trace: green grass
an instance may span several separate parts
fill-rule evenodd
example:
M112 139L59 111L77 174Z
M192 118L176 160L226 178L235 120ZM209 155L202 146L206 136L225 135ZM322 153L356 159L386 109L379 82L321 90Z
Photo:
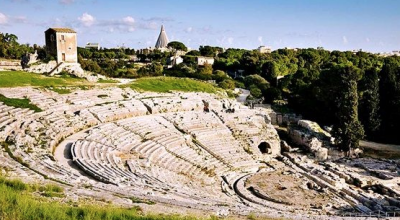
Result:
M154 205L156 203L154 202L149 200L137 198L136 197L132 197L130 198L133 203L142 203L150 205Z
M59 94L67 94L71 93L71 90L66 88L53 87L55 88L51 88L51 90Z
M99 205L89 205L75 202L67 203L63 203L51 201L44 197L33 196L32 192L40 192L41 188L36 185L26 184L19 180L10 180L0 175L0 220L21 220L30 219L34 220L38 219L55 220L129 220L134 220L138 219L143 220L183 220L181 219L192 220L196 219L195 217L174 215L144 215L140 207L135 206L131 208L121 208L110 205L101 206ZM50 189L51 191L44 192L48 194L54 193L54 189L51 185Z
M147 91L159 92L163 93L171 91L197 92L215 93L220 90L220 89L209 83L204 82L187 78L163 77L151 77L147 78L142 78L138 79L130 85L131 88L136 90Z
M117 83L120 81L109 79L101 79L101 78L96 82L101 83Z
M89 82L83 79L68 77L52 77L44 76L39 74L29 73L21 71L0 71L0 87L12 87L27 86L50 87L68 86L75 85L90 84Z
M5 97L4 95L0 94L0 102L3 102L5 105L14 107L19 108L27 108L35 111L36 112L40 112L43 110L41 109L35 105L30 103L30 100L26 98L22 99L10 98ZM1 80L0 82L1 84Z

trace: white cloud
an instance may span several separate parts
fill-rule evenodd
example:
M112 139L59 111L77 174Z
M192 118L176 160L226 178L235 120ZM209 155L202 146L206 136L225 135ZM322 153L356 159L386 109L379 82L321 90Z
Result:
M347 44L348 42L348 40L346 36L343 36L342 39L344 44Z
M128 16L122 19L122 20L125 25L126 23L129 32L133 32L135 30L134 26L133 26L135 22L134 18L130 17L132 16Z
M87 13L85 13L80 17L78 17L78 19L83 25L87 27L92 26L96 19L91 15Z
M187 27L189 28L186 28L185 32L190 33L194 30L193 29L192 27Z
M262 45L264 44L263 41L263 37L262 36L258 36L258 38L257 39L261 46Z
M24 16L15 16L17 17L12 17L13 22L18 23L26 23L27 22L27 18Z
M231 45L233 44L234 38L230 37L227 39L228 44Z
M135 21L134 18L130 17L132 16L128 16L124 18L123 17L123 22L127 24L128 25L133 25Z
M365 40L366 42L370 42L370 38L369 40L368 36Z
M3 24L7 24L8 22L8 17L4 14L0 12L0 25Z

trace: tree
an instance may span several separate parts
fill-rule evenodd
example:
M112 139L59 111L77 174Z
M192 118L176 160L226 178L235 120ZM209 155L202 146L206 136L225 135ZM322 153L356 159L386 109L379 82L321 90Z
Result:
M250 87L252 85L256 85L258 87L265 86L269 84L269 82L267 80L260 76L255 74L247 76L244 78L244 82L246 87ZM269 87L268 85L267 87Z
M16 43L17 45L18 37L16 35L7 33L3 35L2 40L5 43L11 46L15 45Z
M178 50L183 51L187 52L186 51L188 50L186 46L181 42L175 41L171 41L173 42L169 42L167 45L168 48L171 48L178 51Z
M218 54L223 52L223 49L220 47L204 46L200 46L199 50L202 56L214 57L218 55Z
M163 72L163 66L159 63L152 63L150 66L150 71L156 76L161 76Z
M231 79L226 79L222 81L218 84L219 86L220 87L224 89L231 89L231 90L235 89L235 81Z
M197 50L192 50L187 53L186 52L186 56L201 56L201 53Z
M380 127L380 121L381 123L379 112L379 81L378 70L375 68L369 68L365 73L363 79L359 83L359 95L360 93L359 102L359 115L361 123L363 124L366 135L370 139L375 139L375 136Z
M253 97L257 98L261 98L262 96L262 91L255 85L251 85L249 89L250 89L250 93Z
M335 138L335 141L339 148L347 152L348 157L352 155L354 149L359 148L359 140L364 137L364 130L358 118L358 100L357 81L359 81L361 77L360 69L351 65L338 65L331 69L331 76L337 78L338 88L338 96L334 99L337 107L336 118L336 122L333 127L333 134Z
M384 60L384 65L380 74L381 76L379 84L381 118L382 118L381 130L381 134L383 141L398 144L400 143L400 138L398 134L400 127L400 59L395 59L394 57L390 57Z
M268 81L274 84L276 84L277 80L277 78L280 74L279 72L279 68L275 62L273 61L267 61L267 62L263 64L262 69L263 74Z
M142 77L145 76L161 76L163 73L163 67L160 63L154 62L149 65L144 66L139 69L137 73L138 73L138 75Z
M213 75L213 79L214 79L218 82L220 82L227 78L227 74L223 71L219 70L215 70L217 71L214 71Z
M207 63L201 68L200 69L199 74L206 75L211 75L213 71L213 69L211 65Z

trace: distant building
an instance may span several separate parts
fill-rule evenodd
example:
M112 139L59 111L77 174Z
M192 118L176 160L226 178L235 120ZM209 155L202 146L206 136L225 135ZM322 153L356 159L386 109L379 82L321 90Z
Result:
M284 49L289 50L297 51L300 49L298 48L285 47Z
M200 56L196 58L197 60L197 64L200 66L205 66L203 65L208 64L213 65L214 63L214 58L210 57L204 57Z
M156 49L167 49L167 46L169 42L168 38L163 25L162 24L160 34L156 43L155 46Z
M384 52L378 53L378 55L383 57L396 56L400 56L400 51L394 51L390 52Z
M176 65L180 65L178 64L183 63L183 58L179 56L173 56L168 58L168 63L170 67L171 65L171 67Z
M263 46L259 46L261 47L258 47L257 51L259 51L261 53L271 53L271 48L269 47Z
M77 63L77 41L76 32L69 28L50 28L45 31L46 49L48 54L55 57L58 64L59 63L63 62L70 63Z
M87 43L85 46L86 49L94 49L99 50L100 48L100 47L99 43Z

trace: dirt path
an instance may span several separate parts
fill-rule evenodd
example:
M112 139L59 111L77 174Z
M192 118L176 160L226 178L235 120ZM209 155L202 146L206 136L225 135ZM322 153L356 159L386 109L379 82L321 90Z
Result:
M365 155L372 157L379 158L398 159L400 159L400 146L398 145L394 145L378 143L366 141L360 141L360 145L364 150Z

